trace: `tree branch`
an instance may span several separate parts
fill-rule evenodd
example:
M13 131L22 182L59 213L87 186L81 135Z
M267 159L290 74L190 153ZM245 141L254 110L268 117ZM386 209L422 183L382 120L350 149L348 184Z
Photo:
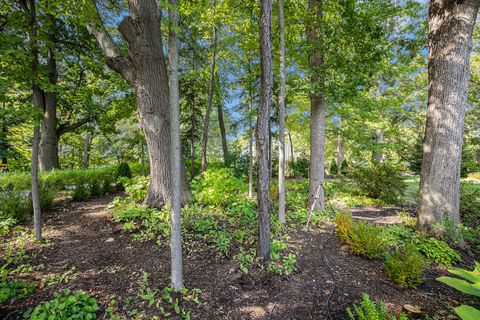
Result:
M134 74L132 65L126 57L122 55L118 47L113 40L111 36L106 29L102 21L101 17L95 4L93 4L95 8L95 21L87 23L86 27L89 33L94 36L101 48L107 58L106 62L109 67L123 76L128 82L133 83L134 79Z
M68 123L60 124L58 127L56 131L57 135L57 138L59 138L64 134L72 131L86 124L93 119L91 118L93 117L86 117L72 124L66 124Z

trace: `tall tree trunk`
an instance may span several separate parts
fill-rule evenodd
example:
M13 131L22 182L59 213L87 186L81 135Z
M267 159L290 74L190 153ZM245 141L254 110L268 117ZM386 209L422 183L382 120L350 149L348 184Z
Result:
M217 42L217 26L214 27L214 32L212 40L212 57L210 77L209 89L207 105L204 122L203 140L202 149L202 155L201 172L203 173L207 168L207 156L208 138L210 119L210 115L213 98L215 87L215 79L216 71L215 73L216 64Z
M256 134L257 170L257 201L259 213L259 228L258 255L267 261L270 255L270 197L269 193L270 185L270 173L269 154L270 146L269 139L270 117L270 111L272 100L273 77L271 32L272 24L272 0L261 0L260 33L259 39L260 49L261 79L260 77L260 100L257 117Z
M291 135L291 134L289 131L288 133L290 145L291 160L294 164L295 160L294 153L293 141Z
M45 107L45 95L36 82L38 77L39 61L39 52L37 36L38 30L35 0L29 0L29 8L25 0L21 2L26 14L29 15L30 23L30 32L29 36L31 57L32 85L32 103L43 114ZM39 188L38 175L39 165L38 161L39 155L40 133L40 126L37 119L34 119L34 125L31 162L31 193L34 218L34 224L35 238L39 241L42 237L42 229L41 212Z
M278 0L278 14L280 38L280 83L279 106L279 158L278 186L279 200L279 221L284 224L286 223L285 200L285 97L286 93L285 64L285 40L284 21L283 2L282 0Z
M339 171L340 172L342 164L344 160L345 156L345 151L342 137L341 132L342 120L340 117L338 133L337 138L337 154L336 161L337 167Z
M108 66L122 75L135 88L137 113L140 121L140 125L145 135L148 149L150 164L150 181L145 202L149 207L160 208L171 200L170 140L169 101L169 87L166 66L163 51L161 28L160 24L162 15L155 0L128 0L130 15L123 18L118 27L121 34L128 44L128 57L123 56L101 23L86 25L90 33L95 36L107 57ZM183 204L189 196L190 192L183 165L180 173Z
M171 7L169 10L169 20L170 18L168 44L169 42L169 77L170 99L170 114L171 136L171 187L172 191L171 206L171 276L172 288L176 291L180 291L183 287L183 272L182 249L181 222L181 183L180 179L181 169L180 119L179 95L178 70L178 42L175 28L179 27L177 14L178 10L177 0L170 0Z
M443 221L445 213L455 224L460 222L459 208L460 188L460 169L465 117L465 108L467 101L469 74L469 61L472 42L472 34L480 4L479 0L450 1L430 0L429 13L429 59L428 64L429 84L428 103L423 160L420 178L420 198L417 213L417 224L419 229L426 232L432 232L432 227L435 222Z
M93 134L89 132L87 132L84 138L82 166L85 170L86 169L89 167L90 155L90 151L91 145L93 138Z
M217 109L219 125L221 134L222 147L224 162L225 166L228 167L229 165L229 157L227 140L226 136L226 132L223 114L223 105L221 99L218 100L220 100L217 105Z
M252 121L253 120L249 119L249 166L248 170L249 184L249 198L253 198L253 158L254 160L253 153L253 133L254 131ZM250 101L249 112L249 116L251 116L250 114L253 108L252 104L254 102Z
M384 136L384 131L380 128L376 128L375 131L375 142L376 150L373 155L374 160L379 163L381 163L384 161L385 157L383 150ZM383 84L383 81L381 76L378 80L378 82L377 87L375 95L378 101L381 95L381 88ZM381 110L380 120L384 120L383 119L383 113ZM381 125L381 121L380 122Z
M196 126L194 110L195 110L195 106L196 100L195 102L195 97L193 94L192 99L192 108L191 123L192 129L191 127L190 144L190 149L191 169L190 167L191 173L191 180L193 180L195 176L195 162L194 164L195 158L195 128Z
M0 144L1 164L4 165L0 167L0 171L4 170L8 170L7 163L8 165L8 157L9 149L10 147L7 138L8 140L8 132L7 121L6 116L3 110L5 110L5 102L3 102L2 107L1 105L2 112L0 115L3 119L2 120L2 125L0 133Z
M40 150L39 159L41 169L44 170L59 169L57 126L57 97L56 88L45 92L45 104L44 117L41 128ZM57 62L55 56L56 47L55 46L56 22L54 17L49 16L50 26L49 38L47 42L48 49L47 52L47 65L49 85L56 86L58 81Z
M310 96L311 104L310 141L310 155L309 178L309 207L313 205L313 209L324 210L325 206L323 182L324 184L324 159L325 137L325 115L324 100L322 94L318 92L318 88L322 82L323 62L322 39L321 22L323 14L322 10L323 0L308 0L308 9L312 15L307 27L307 41L312 48L308 55L309 66L312 72L311 80L313 91Z

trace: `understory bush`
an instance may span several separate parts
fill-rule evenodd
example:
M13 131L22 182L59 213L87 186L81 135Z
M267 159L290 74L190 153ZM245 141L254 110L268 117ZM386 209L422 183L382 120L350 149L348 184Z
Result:
M12 219L17 221L21 221L26 219L31 210L29 199L29 194L15 191L4 191L0 193L0 220Z
M470 271L463 269L450 269L449 272L460 277L460 278L449 277L443 276L436 279L455 289L468 295L475 297L480 301L480 263L475 262L474 270ZM453 309L462 320L476 320L480 319L480 310L470 306L466 305L462 305Z
M472 183L462 183L461 186L460 207L461 223L471 228L475 228L480 227L480 185L476 185Z
M402 286L409 288L414 288L422 282L422 277L424 270L428 264L422 255L420 254L415 246L410 244L406 244L395 249L393 253L387 253L385 259L385 270L389 277Z
M461 260L460 254L450 247L446 242L420 233L413 228L400 225L397 225L386 228L385 233L385 241L391 246L398 247L406 244L410 244L430 262L448 267Z
M366 167L356 168L353 175L356 182L363 192L368 196L375 199L379 199L388 204L396 204L402 201L406 187L405 183L400 175L400 169L390 164L374 162L374 163Z
M350 240L349 235L350 229L352 228L353 222L352 214L349 212L338 212L334 218L334 222L336 226L336 231L341 241L348 243L349 243Z
M150 176L138 176L131 178L123 177L119 178L119 182L124 186L125 192L129 197L132 201L137 202L143 201L147 195L149 180L150 182Z
M212 205L215 206L227 205L232 203L238 201L247 190L247 184L241 179L236 177L233 169L223 168L216 169L214 168L208 168L203 174L203 178L192 181L192 192L195 198L200 204L208 206Z
M121 177L133 178L132 177L132 175L130 167L128 164L129 163L121 162L117 169L116 176L117 179Z
M96 314L99 309L96 299L81 291L72 294L69 289L59 293L54 293L53 299L45 302L36 306L33 310L29 310L24 314L24 318L32 320L57 319L70 319L87 320L96 319Z
M89 184L95 181L99 182L103 182L107 180L114 181L117 170L117 166L111 166L111 167L84 169L68 169L45 171L40 172L39 177L39 183L42 189L53 189L57 190L66 189L66 187L75 186L81 184ZM31 175L27 172L10 172L0 174L0 191L28 191L31 187Z
M377 304L378 303L373 302L366 293L362 293L362 302L360 306L355 305L353 311L349 308L347 308L347 313L350 319L351 320L407 320L407 314L401 313L399 317L394 316L388 317L388 313L386 307L381 302Z
M73 191L72 195L72 199L75 201L82 201L87 200L90 196L90 191L88 187L82 184L78 185L77 185Z
M72 198L76 201L82 201L92 197L108 193L114 190L112 186L117 169L117 166L94 169L56 170L41 172L39 176L39 187L40 203L42 210L49 210L52 206L55 198L62 190L72 190ZM32 206L30 192L30 187L31 179L30 174L25 172L19 173L12 172L0 174L0 220L11 219L17 221L23 221L31 217L32 211Z
M448 267L457 262L460 261L461 257L460 254L453 249L445 242L432 237L428 237L421 235L419 235L413 238L412 237L412 242L418 250L420 252L430 261L438 264L444 266Z
M286 170L289 175L298 178L308 178L309 172L309 160L306 158L299 158L295 161L288 161Z
M330 175L334 175L335 176L339 174L339 169L335 160L332 159L331 161L330 170Z
M348 243L350 244L351 250L354 254L363 255L370 259L378 257L382 255L387 247L388 244L384 241L384 231L382 227L374 225L362 220L358 222L354 222L350 229L348 233Z

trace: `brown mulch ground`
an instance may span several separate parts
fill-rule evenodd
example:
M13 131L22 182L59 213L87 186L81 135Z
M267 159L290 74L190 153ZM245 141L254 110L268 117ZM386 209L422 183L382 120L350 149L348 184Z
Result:
M254 270L248 274L243 274L231 258L220 257L205 246L185 249L184 267L186 287L200 288L202 304L192 308L191 319L347 319L345 309L360 301L362 292L367 292L373 300L383 300L390 310L400 311L404 304L418 305L426 312L446 315L455 306L464 301L465 297L434 279L440 275L446 274L446 270L439 268L430 268L425 275L426 281L415 290L404 289L388 279L383 270L383 262L379 260L368 260L348 253L348 248L338 241L329 226L322 229L300 231L292 237L292 246L297 250L297 272L289 276L276 276L264 271ZM38 255L28 261L33 266L43 264L45 269L34 272L39 277L49 273L61 273L74 266L78 272L78 278L38 290L27 299L0 305L0 320L21 319L24 311L42 301L49 299L53 292L68 288L74 290L80 289L91 293L104 306L114 294L119 302L137 294L141 270L151 274L151 287L161 289L169 284L170 260L170 249L168 244L158 245L153 241L141 242L132 240L129 234L124 233L104 210L114 196L108 196L86 202L65 204L48 213L44 236L53 242L50 246L42 249ZM393 214L391 210L364 210L364 217L388 219ZM362 210L356 210L353 215L362 217ZM4 254L4 247L0 246L0 255ZM122 310L120 303L120 313L126 314L127 310ZM100 319L104 318L101 310Z

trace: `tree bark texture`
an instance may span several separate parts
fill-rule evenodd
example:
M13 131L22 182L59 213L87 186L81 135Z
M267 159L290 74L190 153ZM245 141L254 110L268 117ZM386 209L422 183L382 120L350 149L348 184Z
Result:
M41 169L44 170L59 169L58 143L57 128L57 96L56 89L49 91L45 91L45 103L44 118L41 127L41 132L39 161ZM55 18L50 16L51 27L49 31L49 38L47 44L47 70L49 83L52 87L56 86L58 81L57 62L55 56L55 45L56 23Z
M118 26L119 31L128 44L128 56L124 57L114 43L110 35L105 31L103 26L88 25L89 32L94 35L107 57L108 66L122 75L134 87L136 95L136 107L141 126L146 138L150 164L150 181L145 202L149 207L160 208L171 200L170 139L169 101L169 88L166 64L163 52L162 37L160 26L161 18L161 11L154 0L128 0L130 15L125 17ZM190 194L189 186L186 177L183 164L181 174L182 203L186 202Z
M172 288L178 292L183 288L183 271L182 248L181 221L181 154L180 131L180 119L178 69L179 65L178 48L178 43L176 31L174 30L178 25L178 18L177 14L178 8L177 0L170 0L171 7L169 10L169 18L170 20L168 42L169 46L169 67L170 109L171 141L171 204L171 278Z
M278 15L280 39L280 82L279 105L279 138L278 136L279 144L278 186L279 200L279 221L284 224L286 223L285 200L285 97L286 93L285 64L285 40L284 19L283 0L278 0Z
M256 134L257 170L257 201L259 213L259 230L258 255L265 260L269 260L270 250L270 197L269 193L270 185L270 172L269 155L270 145L269 140L270 116L270 112L272 101L273 77L272 52L272 42L271 38L272 20L272 0L261 0L260 33L259 41L260 47L260 61L261 67L260 90L260 100L257 117Z
M36 82L38 76L39 62L39 52L37 36L38 30L35 0L30 0L29 2L30 6L28 7L25 1L23 5L30 20L30 33L29 35L31 59L32 85L32 102L33 106L39 109L42 114L43 114L45 107L45 96L43 92ZM34 220L34 226L35 238L38 240L42 239L42 229L41 212L39 188L38 176L39 166L39 161L40 127L38 119L34 119L33 141L32 145L31 168L31 192Z
M472 34L480 4L478 0L451 1L429 0L429 51L428 68L429 82L428 105L422 167L420 179L420 198L417 213L417 225L420 230L431 233L434 223L443 221L446 216L456 223L460 222L459 208L460 188L460 169L465 117L465 110L468 92L470 51L472 46Z
M307 27L307 41L312 48L308 55L308 61L311 72L311 82L313 89L310 96L311 106L310 133L310 155L309 178L309 207L313 206L315 210L324 210L325 206L324 190L323 186L324 180L324 159L325 137L325 115L324 100L322 94L318 91L323 79L321 75L324 61L322 47L321 23L322 15L322 0L308 0L308 9L312 15Z
M91 144L93 139L93 135L91 132L87 132L84 138L83 152L82 163L82 168L86 169L89 167L90 155Z

